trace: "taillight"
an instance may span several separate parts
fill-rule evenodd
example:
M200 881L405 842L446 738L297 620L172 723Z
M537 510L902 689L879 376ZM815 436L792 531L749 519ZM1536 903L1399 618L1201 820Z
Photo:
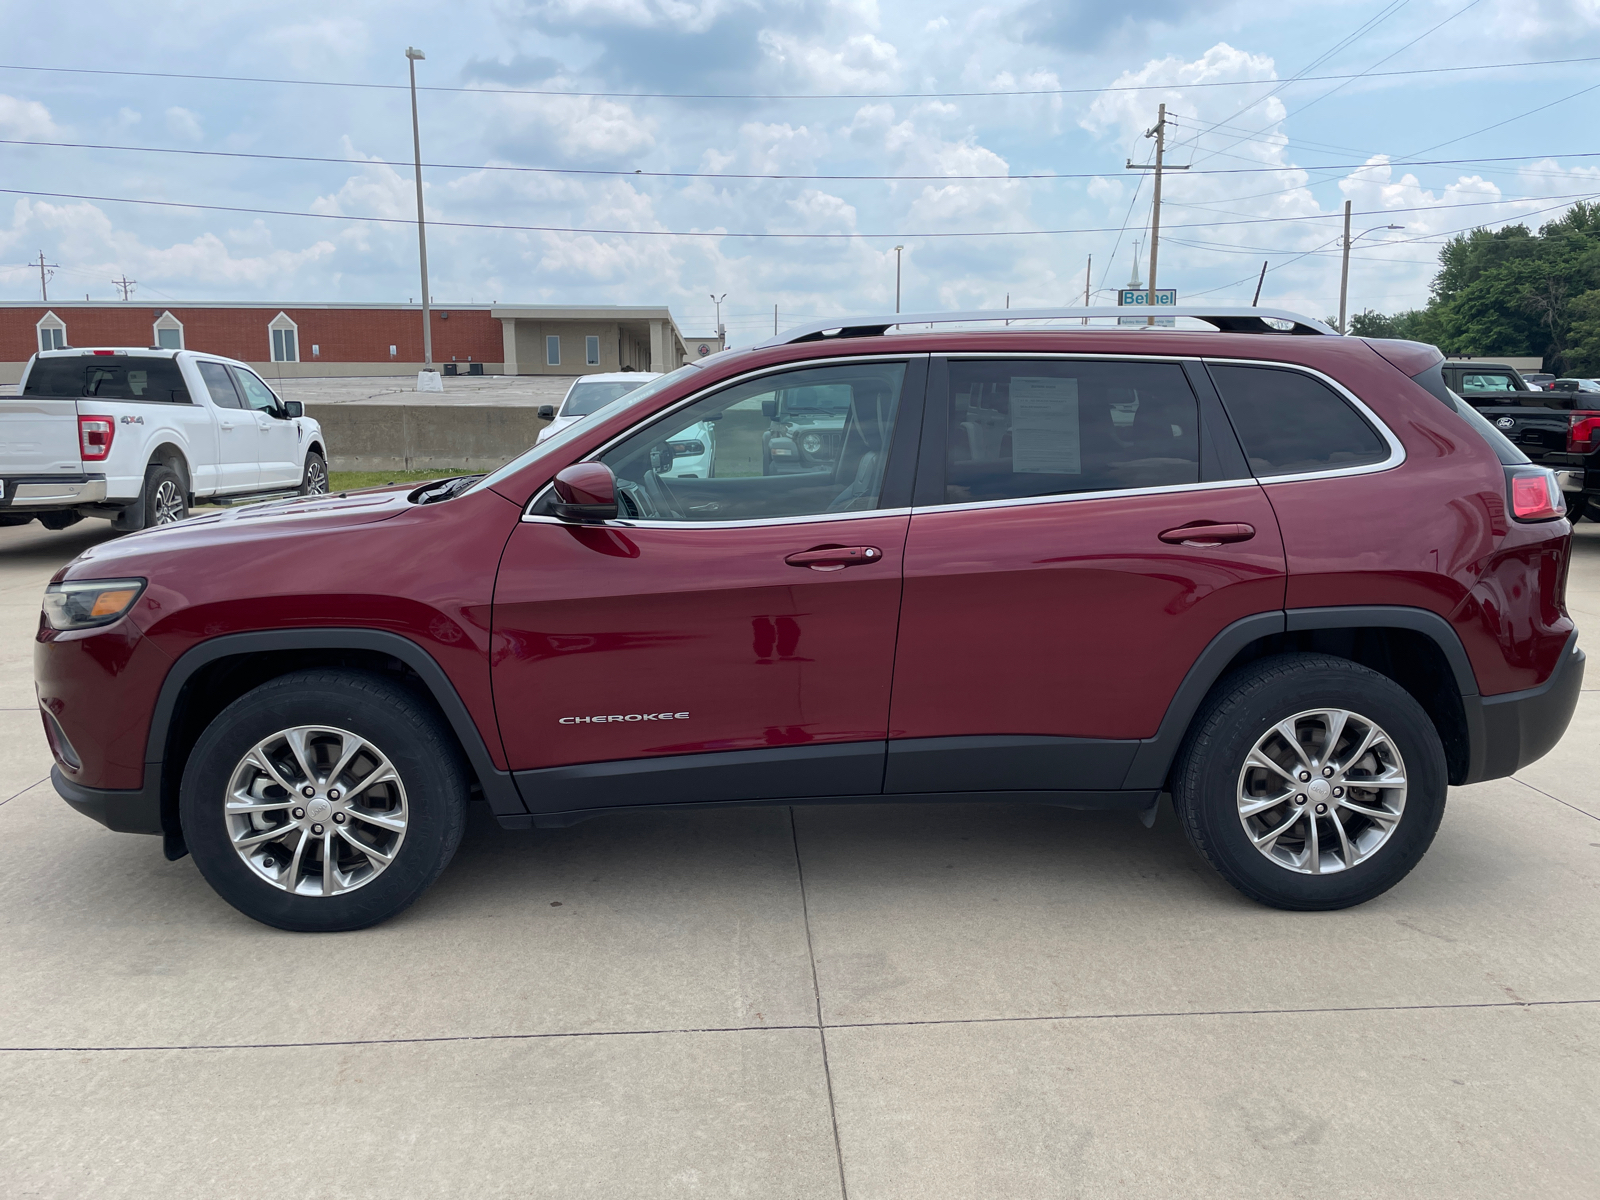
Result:
M80 448L81 458L85 461L102 461L107 458L113 441L115 426L113 419L106 417L80 416L78 420L80 432Z
M1576 411L1571 414L1567 443L1568 452L1587 453L1594 449L1600 441L1600 412Z
M1519 466L1505 468L1508 478L1512 516L1521 521L1540 521L1566 516L1566 503L1554 472L1544 468Z

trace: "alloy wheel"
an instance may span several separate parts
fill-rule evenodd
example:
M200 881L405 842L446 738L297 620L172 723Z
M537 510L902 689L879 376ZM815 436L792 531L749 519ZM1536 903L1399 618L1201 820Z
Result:
M182 521L186 510L185 499L179 484L171 479L162 479L157 485L152 497L154 516L153 524L160 525Z
M299 726L274 733L247 751L231 774L224 805L229 837L236 852L257 877L285 892L306 896L339 896L368 884L390 866L404 839L409 815L404 785L392 763L377 747L354 733L327 726Z
M319 459L313 458L307 462L305 484L305 493L309 495L320 495L329 493L329 479L325 464Z
M1245 832L1258 851L1279 866L1298 873L1321 874L1346 870L1368 859L1386 844L1400 823L1406 800L1407 782L1404 762L1393 739L1371 719L1345 709L1306 710L1277 723L1255 742L1239 774L1237 790L1238 815Z

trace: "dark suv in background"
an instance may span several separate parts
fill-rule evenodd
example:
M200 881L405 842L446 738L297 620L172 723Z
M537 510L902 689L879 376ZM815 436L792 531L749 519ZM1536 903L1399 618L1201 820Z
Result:
M1557 481L1451 391L1432 346L1337 336L1319 322L1267 310L1176 310L1207 329L1110 329L1075 322L1117 311L1009 312L1010 328L952 332L947 322L999 321L995 313L862 319L801 328L754 349L717 354L648 383L484 477L297 500L198 518L94 547L58 573L45 598L35 656L38 699L62 797L112 829L163 835L169 858L189 852L220 895L253 918L291 930L351 929L382 920L412 902L451 860L472 798L513 829L650 806L989 798L1154 815L1166 794L1196 849L1246 896L1288 909L1337 909L1382 893L1419 862L1443 816L1447 786L1507 776L1557 743L1575 706L1585 661L1564 604L1570 533ZM804 471L766 474L759 465L784 397L827 398L837 429ZM692 422L718 422L716 471L691 480L664 473L673 437ZM1020 328L1015 321L1065 318L1065 328Z

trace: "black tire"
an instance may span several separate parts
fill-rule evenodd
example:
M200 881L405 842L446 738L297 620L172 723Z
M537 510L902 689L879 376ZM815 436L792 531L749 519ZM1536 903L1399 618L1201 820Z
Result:
M136 502L124 508L111 522L118 531L131 532L153 526L174 523L186 519L189 515L187 482L172 463L151 463L146 470L144 484L140 497Z
M1172 795L1178 815L1190 842L1227 881L1249 898L1277 908L1307 911L1338 909L1362 903L1393 887L1417 864L1431 843L1444 813L1448 772L1438 731L1416 700L1392 680L1349 660L1309 653L1278 655L1250 664L1221 682L1196 716L1178 756L1172 779ZM1405 764L1406 794L1401 815L1387 841L1352 867L1323 874L1300 873L1268 857L1253 845L1240 818L1238 789L1246 757L1275 724L1297 714L1322 707L1347 709L1379 724L1393 742Z
M1581 494L1569 493L1566 498L1566 516L1571 523L1575 524L1582 520L1586 514L1587 506L1585 497Z
M328 494L329 490L329 479L327 463L323 455L314 450L307 453L299 494L303 496Z
M1589 520L1600 523L1600 496L1590 495L1586 495L1586 514Z
M467 770L457 742L432 708L403 685L377 674L358 671L313 669L294 672L257 687L225 708L200 736L184 772L180 795L180 814L185 841L203 875L220 896L248 917L281 929L310 932L348 931L372 926L404 910L428 888L452 859L462 836L469 783ZM234 849L223 807L234 772L253 747L279 731L306 726L330 726L364 738L388 757L404 787L406 823L403 838L388 865L369 881L337 895L296 895L260 876Z

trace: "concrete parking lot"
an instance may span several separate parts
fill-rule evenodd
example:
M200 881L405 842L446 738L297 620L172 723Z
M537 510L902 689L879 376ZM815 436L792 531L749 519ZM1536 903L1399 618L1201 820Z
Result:
M29 668L40 593L51 572L110 531L87 521L69 530L0 529L0 1196L578 1197L1450 1197L1600 1196L1600 669L1593 662L1577 716L1559 748L1516 778L1455 791L1433 851L1398 888L1358 909L1328 914L1279 913L1242 900L1191 852L1168 810L1148 832L1136 820L1017 805L776 807L606 818L562 830L511 835L479 822L438 885L402 917L369 932L310 937L254 925L213 895L189 860L167 864L155 839L113 834L72 813L52 792ZM1585 630L1600 629L1600 525L1578 526L1568 605Z

